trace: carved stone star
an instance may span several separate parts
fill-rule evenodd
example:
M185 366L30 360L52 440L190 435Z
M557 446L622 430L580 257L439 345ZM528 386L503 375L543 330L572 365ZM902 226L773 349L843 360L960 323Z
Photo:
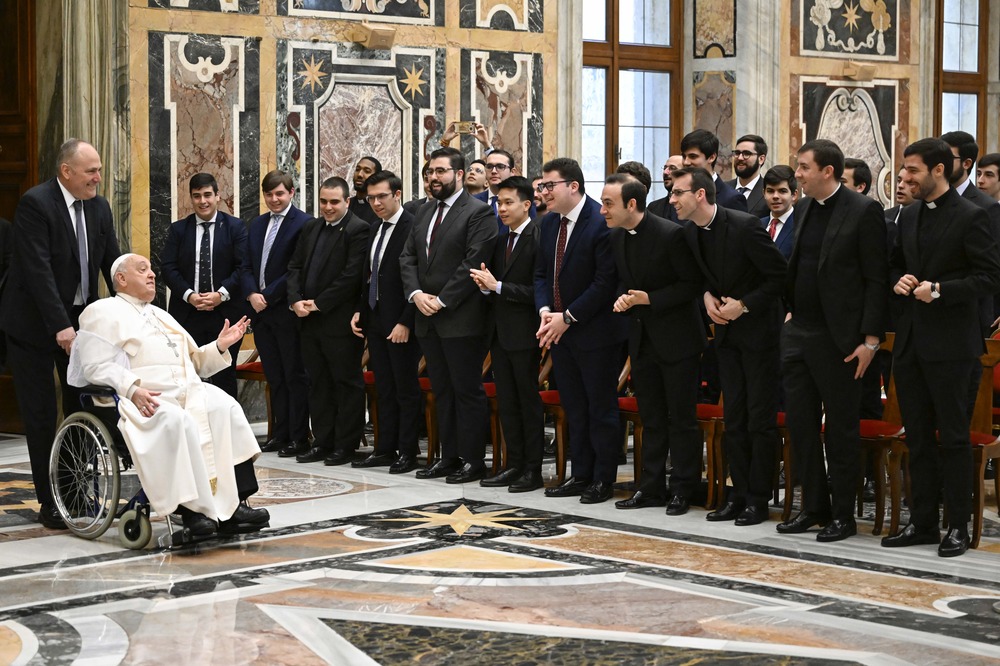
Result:
M399 81L406 86L403 94L411 94L411 101L414 99L416 94L423 94L422 86L427 83L422 77L423 69L418 69L414 63L409 71L404 69L406 76Z
M461 537L472 527L479 527L522 531L520 527L504 524L510 521L528 521L534 518L506 516L518 509L509 509L479 513L472 513L466 505L462 504L449 514L414 510L405 510L420 517L404 518L392 518L382 519L388 522L412 522L417 524L405 528L401 531L442 527L449 527Z
M298 74L302 79L302 86L303 90L308 84L314 94L316 85L323 86L323 80L328 74L321 71L321 69L326 60L321 60L317 63L312 55L309 63L302 61L303 70L299 71Z
M846 11L842 15L845 21L845 27L848 27L852 33L858 28L858 22L861 17L858 13L858 5L855 3L845 4Z

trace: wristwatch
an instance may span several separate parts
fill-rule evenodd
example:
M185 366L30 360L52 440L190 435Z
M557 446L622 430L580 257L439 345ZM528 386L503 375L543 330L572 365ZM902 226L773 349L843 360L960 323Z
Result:
M564 311L562 315L563 322L567 325L571 325L574 321L571 317L569 313Z
M877 342L872 344L865 342L864 345L866 348L874 352L879 350L880 348L880 343Z
M939 283L932 283L931 287L931 291L930 295L932 299L940 298L940 294Z
M740 303L742 307L742 314L746 314L750 312L749 308L741 301L740 302Z

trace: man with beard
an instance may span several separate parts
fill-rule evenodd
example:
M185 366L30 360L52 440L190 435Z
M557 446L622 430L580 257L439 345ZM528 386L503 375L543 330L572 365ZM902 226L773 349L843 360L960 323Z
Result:
M761 169L766 160L768 149L766 142L760 136L749 134L739 138L732 153L733 165L737 178L726 183L746 198L748 212L758 218L768 214L768 205L764 197L764 191Z
M538 185L544 180L540 174L532 180L532 187L534 194L533 202L537 213L536 217L533 219L538 219L538 216L542 216L547 213L547 205L542 196L542 192L538 189Z
M488 408L481 380L481 370L485 349L487 306L469 272L490 260L497 236L496 219L489 205L470 196L461 186L464 179L464 159L458 150L443 147L432 152L429 167L431 192L438 205L425 205L419 211L399 259L405 296L417 307L415 330L427 363L428 374L436 399L442 454L439 461L416 473L419 478L447 477L447 483L465 483L481 479L487 474L483 460Z
M349 208L350 212L372 224L377 224L380 220L366 200L366 194L364 184L367 178L376 173L382 171L382 165L375 157L366 156L359 159L354 170L353 181L355 196L350 199Z
M677 222L676 213L673 208L672 204L669 202L671 190L673 185L672 176L673 172L683 167L683 159L681 155L670 155L663 166L662 175L662 180L666 193L663 198L654 200L647 205L647 209L650 214Z

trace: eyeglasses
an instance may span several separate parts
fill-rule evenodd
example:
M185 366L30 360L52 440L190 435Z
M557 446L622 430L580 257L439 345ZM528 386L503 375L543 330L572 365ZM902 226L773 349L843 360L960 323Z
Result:
M428 174L431 175L441 176L445 174L450 171L454 171L455 169L451 167L446 168L442 167L435 168L428 168Z
M509 165L501 164L486 164L486 171L501 171L508 170L511 168Z
M749 159L750 158L758 155L758 153L750 151L741 151L737 150L732 153L733 157L737 157L745 159Z
M574 182L569 180L558 180L556 181L548 181L539 183L535 190L540 193L547 191L551 192L556 184Z
M694 191L696 190L688 189L673 188L671 191L671 196L679 196L683 194L696 192Z
M369 195L364 198L369 204L373 204L377 201L380 203L385 203L386 199L392 196L392 193L382 193L375 195Z

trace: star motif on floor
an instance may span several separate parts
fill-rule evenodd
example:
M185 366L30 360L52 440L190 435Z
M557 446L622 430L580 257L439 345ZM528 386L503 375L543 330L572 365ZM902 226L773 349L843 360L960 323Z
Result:
M861 18L857 11L859 6L855 3L853 4L845 4L846 11L842 15L845 21L845 27L849 27L852 33L858 28L857 24L860 18Z
M388 522L410 522L419 523L402 529L403 531L441 527L450 527L457 535L462 536L472 527L494 528L521 531L521 528L506 524L511 521L521 521L538 520L535 518L506 516L518 509L508 509L478 513L471 512L466 505L462 503L450 514L406 509L406 511L421 517L401 518L390 518L382 519Z
M422 77L423 69L417 69L416 64L413 64L410 70L404 69L406 76L399 81L406 86L403 95L410 93L412 102L416 94L423 94L422 87L426 82Z
M323 86L323 80L328 74L320 70L326 61L321 59L317 64L313 55L311 56L309 64L302 60L302 65L304 69L298 72L299 76L303 79L302 84L302 89L307 85L311 86L311 90L314 94L316 85Z

